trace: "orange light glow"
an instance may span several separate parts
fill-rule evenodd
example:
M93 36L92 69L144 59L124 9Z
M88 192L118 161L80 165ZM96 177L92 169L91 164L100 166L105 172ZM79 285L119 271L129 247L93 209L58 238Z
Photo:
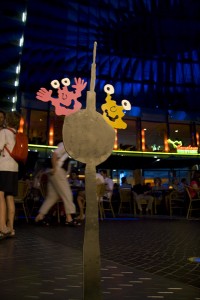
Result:
M145 151L145 130L143 129L142 128L141 135L142 149L142 151Z
M199 133L197 131L196 136L197 146L199 146Z
M118 148L118 133L116 128L115 130L115 135L114 148L112 149L117 150Z
M167 136L165 133L164 138L164 150L165 152L169 152L169 146Z
M54 143L54 130L53 126L51 126L49 132L49 144L51 147Z
M23 133L24 129L23 130L24 123L24 119L22 116L20 120L20 125L18 131L19 132Z

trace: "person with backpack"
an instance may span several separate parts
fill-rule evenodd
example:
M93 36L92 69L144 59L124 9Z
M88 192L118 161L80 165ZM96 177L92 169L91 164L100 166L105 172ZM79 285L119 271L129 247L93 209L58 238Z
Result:
M36 223L44 220L46 215L49 211L56 203L59 199L63 200L66 217L65 225L73 227L82 224L71 217L76 213L76 209L75 205L73 201L73 195L66 175L70 172L70 164L66 163L69 156L65 150L63 142L58 144L58 148L54 151L51 160L52 164L52 168L49 172L48 176L47 191L47 195L42 205L39 210L39 212L35 219Z
M0 130L0 239L1 239L8 235L12 236L16 235L13 226L14 226L15 208L14 196L16 196L18 191L18 165L17 161L13 158L5 148L6 146L11 153L15 145L16 138L13 132L17 132L20 122L20 114L17 112L8 112L6 115L6 121L7 127Z

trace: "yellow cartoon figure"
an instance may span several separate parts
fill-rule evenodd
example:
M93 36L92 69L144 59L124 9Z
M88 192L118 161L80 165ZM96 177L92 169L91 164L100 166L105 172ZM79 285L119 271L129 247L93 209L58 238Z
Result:
M116 101L111 98L111 95L114 94L114 88L112 85L108 84L107 83L104 87L104 91L107 93L106 102L106 103L101 106L101 108L103 112L103 117L110 126L116 129L124 129L128 126L127 125L122 119L123 116L125 115L123 111L125 110L129 110L131 109L131 105L129 101L127 100L122 100L122 105L120 106L116 104Z

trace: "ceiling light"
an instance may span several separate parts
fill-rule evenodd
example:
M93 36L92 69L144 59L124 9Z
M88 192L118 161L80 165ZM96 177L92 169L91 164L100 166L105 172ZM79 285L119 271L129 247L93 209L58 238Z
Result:
M27 14L28 13L24 12L22 14L22 22L26 22Z
M14 85L14 86L18 86L19 84L18 80L15 80Z
M16 74L19 74L20 72L20 63L16 68Z
M19 46L22 47L24 42L24 37L22 36L19 42Z

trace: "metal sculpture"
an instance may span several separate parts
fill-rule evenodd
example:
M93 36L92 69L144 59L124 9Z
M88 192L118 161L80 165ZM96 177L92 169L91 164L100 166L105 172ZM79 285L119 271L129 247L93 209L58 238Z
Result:
M96 59L96 50L97 42L94 43L93 60L91 71L91 78L90 89L87 93L86 108L65 117L63 127L63 140L66 150L71 157L86 164L85 173L86 199L86 214L85 229L83 251L83 277L84 299L89 300L93 299L98 300L102 299L101 289L100 262L99 232L98 209L98 205L96 193L96 166L106 160L112 152L115 138L115 131L96 110L96 94L94 90L95 86L96 70L95 57Z

